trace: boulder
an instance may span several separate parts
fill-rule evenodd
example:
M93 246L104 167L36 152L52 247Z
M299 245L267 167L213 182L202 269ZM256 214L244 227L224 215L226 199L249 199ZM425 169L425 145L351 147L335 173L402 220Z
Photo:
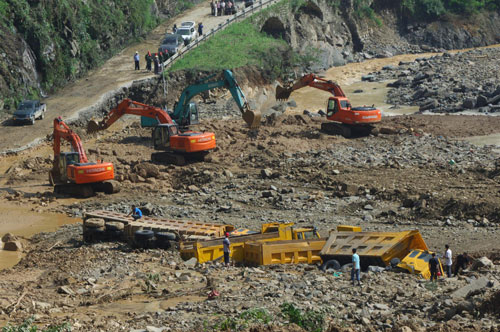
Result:
M1 241L5 243L8 242L16 241L19 239L16 236L10 233L6 233L1 239Z
M4 245L3 249L9 251L21 251L22 249L22 245L20 241L18 240L14 241L5 242Z
M486 257L482 257L476 260L475 260L471 267L472 270L475 270L486 267L491 267L494 265L492 261Z
M144 178L148 178L150 177L157 178L160 176L160 172L158 166L154 164L148 162L144 162L139 164L134 167L134 172L140 176Z
M481 277L481 278L474 280L469 284L453 292L451 295L453 299L465 298L469 293L482 289L488 286L489 282L489 280L485 277Z

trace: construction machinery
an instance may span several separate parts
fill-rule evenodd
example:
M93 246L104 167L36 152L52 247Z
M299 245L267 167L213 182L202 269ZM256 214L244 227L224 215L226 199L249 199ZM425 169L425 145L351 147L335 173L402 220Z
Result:
M253 234L234 236L230 237L231 258L235 261L243 262L245 244L252 242L265 242L289 240L316 239L321 237L315 227L308 227L294 228L292 223L266 223L261 226L261 232ZM200 264L202 263L219 259L223 256L223 246L222 242L223 238L204 241L186 241L180 243L180 251L182 259L189 259L195 256Z
M351 263L352 259L352 249L356 248L357 252L361 259L361 269L364 270L370 265L379 266L396 266L411 251L417 248L427 252L428 248L419 231L417 230L397 232L368 232L356 231L354 227L351 231L331 231L329 237L320 253L325 268L331 267L338 269L345 264Z
M247 101L233 74L230 70L223 70L222 79L209 81L217 75L211 75L192 85L190 85L183 90L179 99L176 103L173 111L168 113L171 117L179 126L183 130L192 125L199 124L199 112L196 103L191 101L193 97L207 91L217 88L225 88L229 90L240 111L245 122L252 128L256 128L260 126L261 115L259 111L251 110ZM144 127L153 127L158 123L153 118L141 117L141 125Z
M321 124L321 130L326 133L336 135L341 135L349 139L352 135L367 134L372 130L372 125L381 121L381 111L373 106L352 107L348 99L339 85L333 81L322 78L314 74L307 74L294 83L290 84L285 87L277 86L276 91L276 100L287 100L292 92L296 90L307 86L330 92L333 96L328 99L327 108L327 118L329 121Z
M181 133L178 126L171 118L167 112L160 108L137 102L127 98L120 102L117 107L111 110L101 121L97 122L92 120L88 124L87 132L94 132L108 128L121 117L126 114L136 115L157 120L157 125L153 127L152 134L154 149L162 152L153 153L151 157L152 161L172 163L184 166L186 159L195 160L202 160L208 152L216 147L216 143L215 134L211 132L205 132L185 131Z
M118 190L116 183L107 181L114 179L114 171L113 164L108 162L89 162L78 135L70 129L60 117L53 120L53 146L54 156L53 167L49 174L49 180L54 189L54 193L65 193L85 197L90 197L97 191L104 192L110 194ZM61 139L68 141L72 145L73 152L61 152Z

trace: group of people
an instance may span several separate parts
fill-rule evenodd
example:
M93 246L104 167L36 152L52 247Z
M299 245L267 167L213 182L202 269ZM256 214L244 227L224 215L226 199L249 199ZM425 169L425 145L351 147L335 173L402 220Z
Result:
M149 50L145 56L146 68L147 72L148 71L154 70L154 73L157 74L161 73L162 69L162 64L171 56L166 49L164 52L154 53L153 55ZM135 70L140 70L140 58L138 50L134 56Z
M360 258L357 253L357 249L353 247L352 252L352 261L351 280L353 285L357 285L361 286L360 277ZM453 263L452 258L452 252L449 245L445 245L445 252L443 256L444 260L443 262L444 268L448 278L452 278L452 267ZM436 253L432 253L432 258L430 258L428 263L431 276L431 281L435 282L440 272L440 260L436 257ZM470 258L466 252L457 256L457 260L455 266L454 275L457 276L461 270L466 269L471 262Z
M230 15L234 14L236 11L235 5L233 0L224 0L218 1L220 0L213 1L215 0L211 0L210 6L211 8L211 15L215 16Z
M452 252L448 244L445 247L445 253L443 257L444 269L448 278L451 278L453 274L456 276L459 274L460 270L465 270L471 262L470 258L466 252L463 253L457 256L454 273L452 274L452 269L453 263L452 256ZM435 253L432 253L432 257L429 261L429 267L431 274L431 281L436 281L440 270L439 259L437 258Z

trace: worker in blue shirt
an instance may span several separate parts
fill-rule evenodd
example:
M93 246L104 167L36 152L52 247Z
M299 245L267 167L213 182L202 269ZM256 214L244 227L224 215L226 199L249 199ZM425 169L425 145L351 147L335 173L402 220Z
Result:
M358 286L361 286L360 279L360 259L358 254L356 253L357 249L353 247L352 251L353 255L352 256L352 261L351 280L354 287L355 283L356 279L358 283Z
M142 211L134 205L132 207L132 211L126 216L130 216L131 215L134 219L135 220L142 218Z

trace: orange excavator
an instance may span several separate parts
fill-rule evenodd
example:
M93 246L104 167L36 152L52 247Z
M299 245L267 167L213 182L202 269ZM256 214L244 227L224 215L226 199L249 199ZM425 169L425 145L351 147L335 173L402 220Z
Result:
M370 132L372 128L372 125L381 121L381 111L372 106L352 107L348 99L339 85L333 81L322 78L314 74L307 74L298 80L297 82L286 87L277 86L276 91L276 100L287 100L292 92L296 90L307 86L330 92L333 96L328 99L327 110L327 118L330 122L325 122L321 124L321 130L329 134L337 135L341 135L349 139L353 133Z
M54 156L53 167L49 174L49 180L54 189L54 193L63 193L86 197L92 196L97 190L109 194L116 192L118 188L115 182L107 182L114 179L114 168L112 163L106 162L99 162L95 163L89 162L78 135L70 129L64 121L59 117L54 119L53 138L53 146ZM73 152L61 152L61 139L68 141L72 145Z
M186 159L197 160L202 160L209 151L215 149L216 145L215 133L209 132L205 132L185 131L181 133L178 126L163 109L137 102L127 98L121 101L116 108L112 109L100 122L90 121L86 130L91 133L108 128L122 116L126 114L136 115L156 119L159 125L153 127L152 136L155 150L160 150L163 152L153 153L151 157L152 161L172 163L184 166Z

